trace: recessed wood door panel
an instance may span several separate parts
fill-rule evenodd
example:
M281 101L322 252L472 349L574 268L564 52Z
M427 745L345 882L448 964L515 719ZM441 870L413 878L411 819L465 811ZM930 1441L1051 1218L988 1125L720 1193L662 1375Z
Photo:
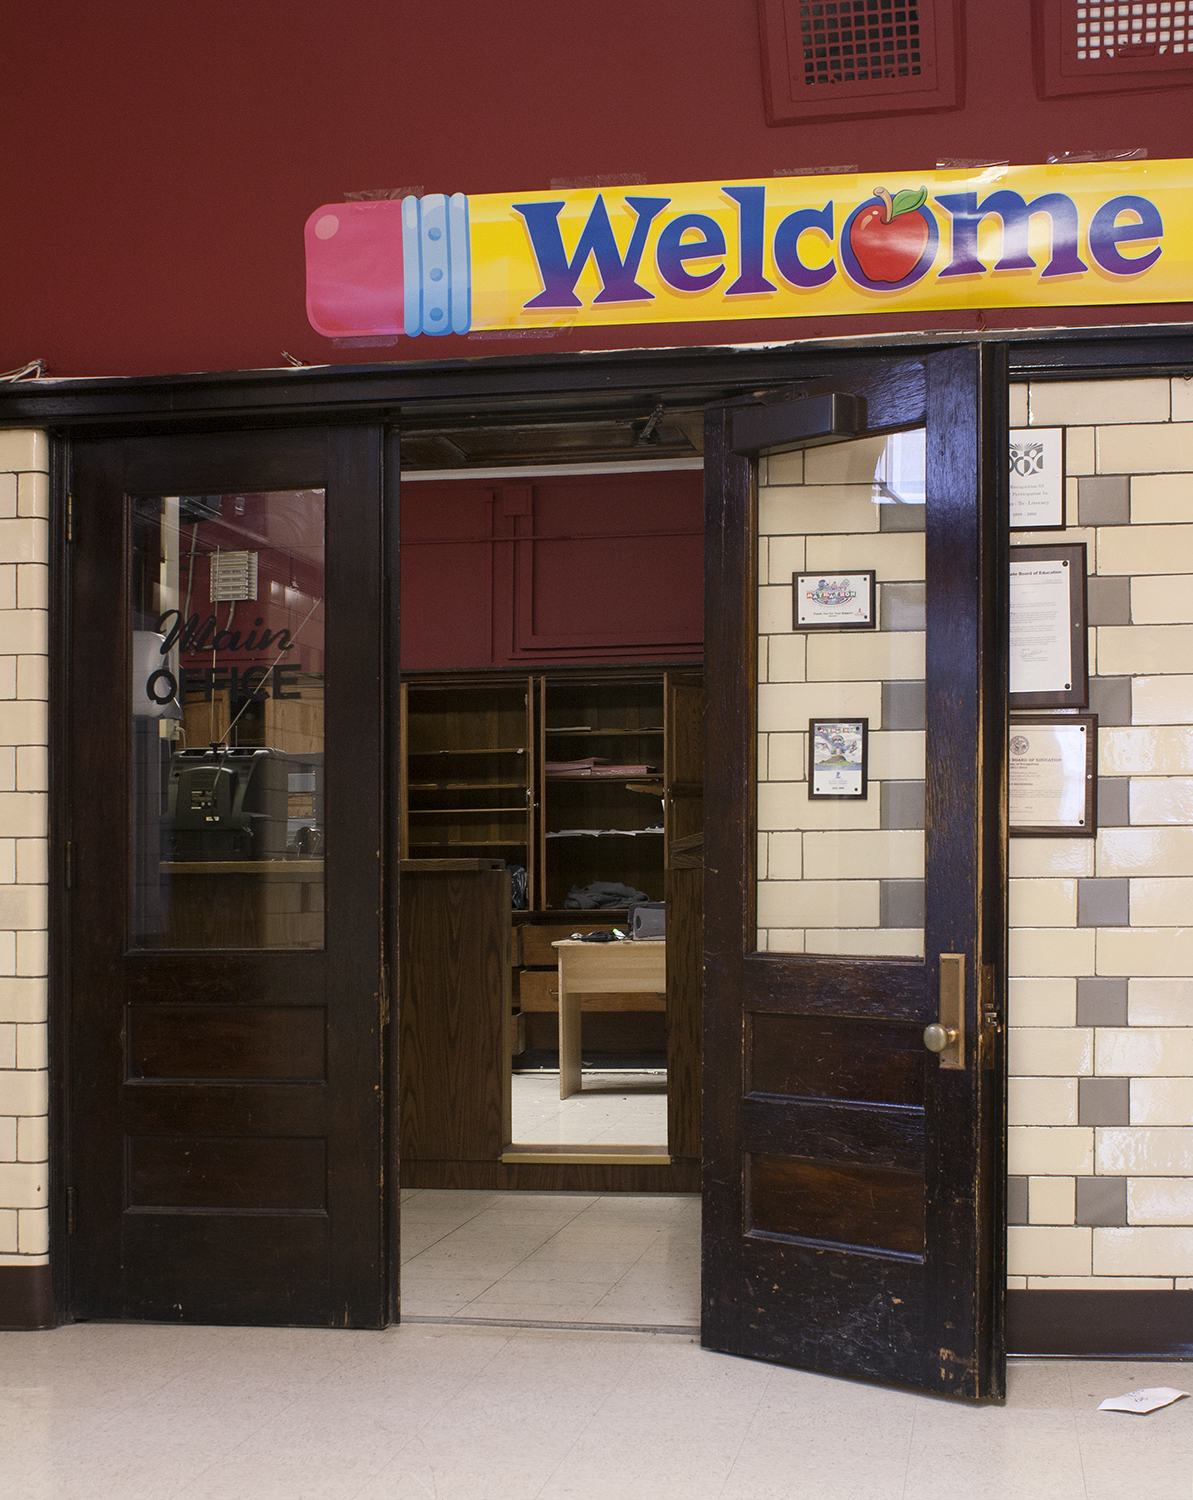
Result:
M774 620L791 618L787 575L759 577L758 455L730 406L709 412L706 430L706 733L703 1341L707 1347L823 1371L883 1380L973 1399L1003 1394L1003 1133L1004 831L1003 827L1006 381L995 350L964 347L918 359L851 360L790 397L792 441L782 446L782 407L767 407L767 431L783 452L805 446L806 473L836 479L857 521L803 525L808 567L847 574L870 548L879 586L914 576L927 601L923 678L915 654L888 634L818 633L815 673L789 669L803 640ZM811 715L848 716L842 701L866 702L871 736L897 730L925 735L925 813L919 821L887 820L892 802L869 785L870 802L839 803L826 822L822 803L810 802L800 742ZM925 1048L924 1028L942 1018L942 954L964 957L964 1065L949 1068ZM860 419L852 453L832 459L833 433L810 437L800 395L849 395ZM918 871L907 854L886 886L923 890L923 913L887 920L884 859L900 840L925 862ZM870 482L877 459L910 491L911 451L922 453L918 491L903 513L884 519L866 503L888 504L892 490ZM759 622L766 608L769 661L781 659L763 718L759 705ZM758 829L783 828L779 869L760 868ZM860 852L839 884L824 849ZM777 745L766 774L758 772L759 728ZM899 660L890 684L855 664ZM827 910L836 918L782 921L783 912ZM771 918L759 922L759 887L767 880ZM761 819L760 779L766 782L768 821ZM784 537L782 558L806 556Z
M69 690L61 833L72 848L68 917L70 1180L73 1216L68 1307L75 1316L164 1321L379 1326L386 1320L382 1139L382 670L381 433L363 428L77 441L71 451Z

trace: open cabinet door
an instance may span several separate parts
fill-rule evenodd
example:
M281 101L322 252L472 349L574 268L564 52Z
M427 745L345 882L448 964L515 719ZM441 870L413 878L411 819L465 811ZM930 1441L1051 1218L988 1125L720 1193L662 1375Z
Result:
M1001 649L1005 603L1006 380L996 351L969 346L918 357L851 361L784 400L711 409L706 428L706 731L703 1344L712 1349L970 1398L999 1398L1004 1391L1003 1288L1004 688Z

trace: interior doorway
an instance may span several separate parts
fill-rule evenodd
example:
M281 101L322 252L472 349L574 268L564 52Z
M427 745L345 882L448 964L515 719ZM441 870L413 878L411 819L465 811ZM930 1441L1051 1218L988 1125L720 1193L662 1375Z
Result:
M554 1187L571 1191L683 1191L698 1184L698 1100L701 783L702 484L698 448L669 420L660 458L638 443L641 420L620 423L623 453L615 454L611 422L530 420L453 435L451 469L442 466L443 433L403 441L415 467L403 470L403 640L401 828L403 932L402 1162L406 1187ZM482 458L472 469L458 469L464 441ZM504 963L486 959L509 941ZM561 449L576 462L551 464Z
M378 684L397 679L383 548L359 544L385 535L381 426L75 442L70 717L64 736L69 892L70 1182L78 1188L69 1304L77 1315L378 1325L397 1312L385 1283L397 1237L381 1219L395 1161L468 1190L566 1190L627 1193L704 1192L704 1339L710 1347L975 1396L998 1393L1001 1377L1001 826L996 784L1003 756L999 507L1005 492L1005 376L997 351L957 349L917 356L758 364L711 390L707 356L683 364L687 407L711 408L705 446L706 650L704 784L661 756L666 845L701 836L708 911L702 960L689 971L686 1074L703 1111L703 1143L689 1133L680 1156L669 1119L668 1161L503 1160L512 1139L512 1093L491 1066L474 1102L460 1059L511 1055L513 970L525 973L525 923L514 922L508 860L474 851L442 870L403 871L401 942L438 922L440 939L421 950L472 994L480 972L494 1001L481 1016L423 1006L423 1020L442 1029L436 1054L393 974L398 783L413 751ZM775 453L923 429L925 435L924 952L760 946L759 872L758 481ZM219 872L174 866L212 863L152 836L150 812L169 812L175 741L132 723L139 632L167 636L163 590L182 587L183 505L218 496L221 526L240 497L323 492L326 543L323 785L309 744L275 808L239 805L265 852L216 850ZM604 642L553 638L531 586L560 536L545 536L525 496L501 492L498 548L509 561L513 659L488 664L525 680L526 742L495 750L539 749L537 836L518 840L550 898L547 836L573 790L545 787L547 731L581 732L567 696L602 678ZM170 933L149 908L187 918L174 881L242 877L252 890L321 872L324 925L271 923L306 936L301 944L201 943L193 902L186 946L138 945L137 935ZM449 1087L422 1090L456 1133L475 1128L487 1157L461 1139L436 1157L383 1149L387 1087L422 1048ZM670 691L697 695L696 654L663 634L614 665L622 711L647 680L662 676L665 739ZM232 747L235 726L282 734L282 716L217 703L219 660L182 684L205 708L216 781L231 776ZM494 427L544 407L518 372L494 373ZM643 447L664 423L641 411L642 378L616 398L634 412L624 441ZM684 799L709 801L709 816L683 835L666 821ZM218 617L200 650L235 651L239 620ZM107 613L119 621L120 653L109 653L89 622ZM935 1025L959 1066L941 1067L922 1041ZM896 709L892 674L877 670L879 717ZM879 636L884 584L910 582L873 568ZM238 667L237 691L256 702L264 683ZM508 803L483 805L484 823L513 825ZM793 806L811 801L802 770L784 793ZM669 1110L681 1069L668 1035ZM794 820L779 831L804 838L825 831ZM868 924L885 933L918 928L904 918ZM216 789L191 779L191 812ZM804 673L793 701L831 679ZM394 994L402 1046L385 1030ZM695 1086L700 1038L706 1039L702 1094ZM460 392L440 408L460 424ZM309 593L290 569L278 586ZM843 555L825 568L867 571ZM157 547L134 545L146 521ZM206 560L209 593L224 568ZM488 915L467 929L465 904ZM621 724L640 739L657 724Z

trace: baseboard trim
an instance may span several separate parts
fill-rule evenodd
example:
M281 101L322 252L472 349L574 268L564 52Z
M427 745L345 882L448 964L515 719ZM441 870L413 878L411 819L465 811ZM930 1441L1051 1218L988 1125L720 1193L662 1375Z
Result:
M1181 1359L1193 1358L1193 1290L1016 1290L1006 1292L1007 1354L1089 1357L1143 1357Z
M0 1265L0 1331L27 1331L51 1328L56 1323L50 1269L48 1263L30 1266Z

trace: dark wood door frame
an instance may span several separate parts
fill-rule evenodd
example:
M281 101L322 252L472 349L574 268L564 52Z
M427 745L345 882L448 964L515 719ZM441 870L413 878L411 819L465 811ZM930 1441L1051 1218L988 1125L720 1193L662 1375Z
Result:
M883 337L835 348L821 344L763 351L708 349L381 364L297 370L21 382L0 387L0 428L38 428L51 435L51 915L51 1241L62 1247L68 1234L69 1209L64 1097L66 1077L63 910L67 897L63 823L62 712L67 686L63 650L69 623L66 550L69 441L72 435L224 430L328 421L386 423L385 473L398 474L398 443L391 427L406 414L442 413L468 420L481 409L565 411L599 402L605 411L647 416L659 399L723 401L788 382L819 378L844 363L854 367L872 351L888 353L910 343L918 352L950 346L914 335ZM1004 352L1011 380L1057 381L1106 377L1112 371L1138 376L1184 373L1193 363L1193 324L980 335L974 341ZM397 659L399 601L394 580L385 602L388 660ZM59 1311L69 1305L65 1255L55 1253L52 1261L54 1302ZM390 1254L396 1257L398 1193L386 1191ZM396 506L386 509L386 550L396 558L398 522ZM388 898L387 953L396 953L396 892ZM397 829L388 827L389 866L396 868ZM396 1061L387 1053L387 1084L393 1089ZM392 1005L392 981L385 1002Z

